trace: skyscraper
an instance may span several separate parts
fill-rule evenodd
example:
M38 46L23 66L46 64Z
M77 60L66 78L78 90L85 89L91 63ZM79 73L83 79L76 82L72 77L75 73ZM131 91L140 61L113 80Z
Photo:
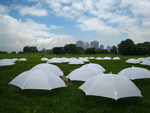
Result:
M89 42L85 42L84 46L84 50L85 49L93 47L90 43L89 45Z
M76 46L78 47L82 47L83 49L84 45L84 42L79 40L80 41L76 41Z
M109 52L111 48L108 44L107 49Z
M100 49L103 50L104 49L104 45L100 45Z
M95 41L91 42L91 45L96 49L100 48L99 47L99 42L98 41Z

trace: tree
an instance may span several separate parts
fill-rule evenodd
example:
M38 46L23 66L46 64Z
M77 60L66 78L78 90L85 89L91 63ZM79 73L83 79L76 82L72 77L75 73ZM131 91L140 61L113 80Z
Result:
M110 48L110 53L112 54L116 54L114 55L118 54L117 49L117 47L116 46L112 46L111 50Z
M63 47L54 47L53 49L53 53L56 54L64 54L65 53L63 49Z
M88 48L85 50L85 54L95 54L96 52L95 48Z
M77 47L79 51L79 53L84 53L84 49L81 47Z
M100 54L108 54L110 52L106 49L102 49L104 50L101 50Z
M118 52L122 55L132 55L133 50L132 52L131 49L134 45L135 45L133 41L130 39L126 39L128 40L123 41L119 44L118 45Z
M23 48L23 52L37 52L37 50L38 52L37 47L33 46L29 47L30 46L26 46Z
M79 53L79 51L76 45L77 44L69 44L68 46L67 44L68 53L69 53L73 54L71 55Z

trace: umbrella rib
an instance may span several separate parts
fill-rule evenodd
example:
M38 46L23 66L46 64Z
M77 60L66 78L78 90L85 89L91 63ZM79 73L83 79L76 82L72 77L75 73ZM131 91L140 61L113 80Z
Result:
M111 75L114 86L115 94L115 98L117 101L116 90L115 85L112 73Z
M50 91L50 87L48 83L48 79L46 79L49 89ZM46 74L44 74L46 78L47 78Z
M24 84L23 85L22 90L23 90L26 83L28 79L31 74L30 73L26 80Z

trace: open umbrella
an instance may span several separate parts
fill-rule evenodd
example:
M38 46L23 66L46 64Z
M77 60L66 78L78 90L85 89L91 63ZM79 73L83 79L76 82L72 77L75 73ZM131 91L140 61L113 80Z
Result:
M4 60L0 60L0 66L5 66L14 65L15 64L12 60L2 59Z
M113 60L120 60L120 58L118 57L114 57Z
M45 58L41 58L41 61L48 61L50 59L43 57Z
M20 58L20 59L17 60L19 61L26 61L28 59L24 58Z
M84 64L85 63L81 60L75 59L71 60L70 61L68 64L76 64L76 65L80 64Z
M150 71L144 68L138 67L133 67L135 66L128 68L126 68L124 69L119 72L118 75L127 77L128 78L132 80L137 79L146 78L150 78Z
M124 62L129 63L137 64L141 62L136 59L132 58L129 59Z
M85 66L83 67L79 67L81 68L76 69L70 73L67 77L68 78L72 81L85 81L94 76L101 74L102 74L104 73L100 70L96 68Z
M63 76L63 73L59 67L52 64L44 63L40 63L42 64L39 64L35 66L30 70L33 70L40 69L53 72L57 75L59 76Z
M26 71L20 74L12 80L9 84L11 84L19 87L23 90L24 89L34 89L49 90L61 87L66 87L66 86L62 79L55 74L55 73L49 71L41 70L43 69L38 69L36 70L32 70Z
M86 66L96 68L102 71L103 72L105 72L105 70L101 65L94 63L88 63L90 64L86 64L82 66L82 67Z
M144 61L140 64L150 66L150 60L145 60L147 61Z
M88 80L82 85L78 88L82 90L86 93L86 95L100 96L114 99L116 100L120 98L130 97L137 96L142 97L141 92L132 81L125 77L114 75L116 74L100 74L102 75L98 75L93 77Z
M103 60L111 60L111 57L104 57Z

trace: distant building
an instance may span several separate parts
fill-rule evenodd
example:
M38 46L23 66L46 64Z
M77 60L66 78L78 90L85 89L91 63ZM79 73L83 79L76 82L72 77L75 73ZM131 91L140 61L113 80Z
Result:
M89 42L85 42L84 45L84 49L90 48L93 47L90 43L89 45Z
M104 45L100 45L100 49L103 50L104 49Z
M107 49L109 52L111 48L108 44Z
M96 49L100 48L99 47L99 42L98 41L95 41L91 42L91 45Z
M76 41L76 45L77 47L81 47L84 48L84 42L79 40L80 41Z

